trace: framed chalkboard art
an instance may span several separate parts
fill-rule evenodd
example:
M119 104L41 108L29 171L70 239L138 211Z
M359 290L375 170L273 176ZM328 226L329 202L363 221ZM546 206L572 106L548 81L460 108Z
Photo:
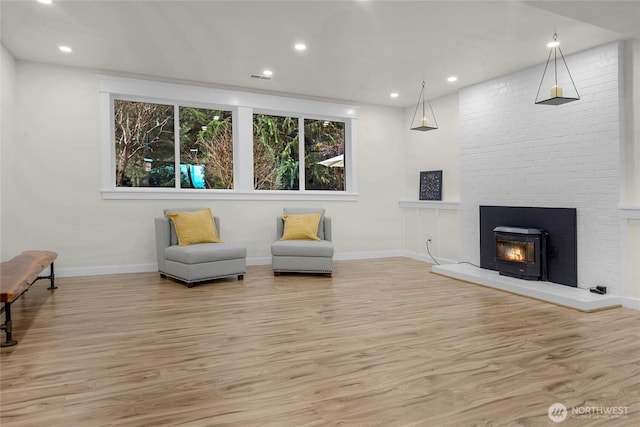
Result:
M436 171L420 171L419 197L419 200L442 200L442 170L438 170Z

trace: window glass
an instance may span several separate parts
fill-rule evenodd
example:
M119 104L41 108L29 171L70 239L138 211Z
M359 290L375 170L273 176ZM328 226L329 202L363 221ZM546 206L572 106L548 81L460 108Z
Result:
M227 111L188 107L179 107L180 129L180 164L181 188L214 189L233 189L233 154L232 111Z
M151 199L155 198L180 199L268 200L272 196L292 200L341 199L354 199L357 195L357 184L349 174L354 162L350 154L355 133L352 125L356 111L345 105L309 100L301 112L299 100L277 96L263 95L258 99L251 93L185 86L118 78L100 77L100 110L106 120L101 120L104 159L102 163L102 194L105 199Z
M174 131L173 106L160 104L114 100L114 122L116 173L116 187L175 187L174 158Z
M253 114L253 143L254 165L254 188L258 190L299 190L299 135L297 118L260 114Z
M344 122L304 119L305 173L305 190L321 190L344 191L345 149L345 126Z

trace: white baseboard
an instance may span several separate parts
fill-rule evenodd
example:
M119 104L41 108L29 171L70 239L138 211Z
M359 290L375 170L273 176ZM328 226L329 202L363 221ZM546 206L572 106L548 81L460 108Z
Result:
M94 276L114 274L141 273L146 272L158 272L157 263L152 264L123 265L113 266L85 267L71 268L55 268L55 273L56 277L67 277L90 276Z
M447 259L439 257L433 258L427 255L404 251L401 256L431 264L434 264L434 259L436 264L453 264L458 262L456 261Z
M333 256L335 261L353 260L372 259L380 258L401 257L405 255L400 251L369 251L367 252L355 252L337 253ZM247 265L270 265L272 261L270 257L258 257L254 258L246 258Z
M270 265L272 261L270 257L255 257L253 258L247 258L246 260L246 264L250 266L255 265Z
M391 250L389 251L376 251L358 252L336 253L333 260L343 261L344 260L354 260L371 259L382 258L399 257L403 256L401 251L397 250Z
M151 264L122 265L114 266L80 267L78 268L55 268L56 277L68 277L93 276L115 274L137 273L156 272L158 271L156 262ZM403 256L401 251L373 251L369 252L360 252L338 253L334 255L334 260L351 260L380 258L397 257ZM246 258L247 265L271 265L271 256L268 257L260 257Z
M640 310L640 299L628 297L619 297L622 305L627 308L638 310Z

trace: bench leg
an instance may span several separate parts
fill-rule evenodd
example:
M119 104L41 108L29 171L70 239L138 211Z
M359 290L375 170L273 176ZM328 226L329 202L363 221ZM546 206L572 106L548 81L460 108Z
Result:
M49 267L50 267L50 274L47 276L38 276L34 281L32 284L36 281L42 279L49 279L50 281L50 285L48 288L49 290L53 290L57 289L57 286L55 286L55 280L54 263L52 262Z
M57 286L55 286L55 278L54 267L54 263L52 262L50 266L50 274L49 276L45 276L44 278L48 278L50 281L50 285L48 289L51 290L57 289Z
M11 304L6 301L4 305L5 317L5 323L2 327L5 331L6 337L6 341L0 344L1 347L7 347L16 345L18 342L12 339L12 331L11 308Z

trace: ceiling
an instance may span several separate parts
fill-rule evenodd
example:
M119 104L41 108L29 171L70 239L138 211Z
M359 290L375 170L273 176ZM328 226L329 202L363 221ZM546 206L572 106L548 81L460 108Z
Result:
M452 93L463 87L547 61L547 44L556 30L565 55L616 40L640 38L640 1L255 1L53 1L52 5L43 5L33 0L0 0L1 42L16 59L92 69L102 72L134 74L222 87L248 88L255 91L274 92L370 104L405 107L416 104L422 81L426 80L426 94L432 99ZM266 68L274 72L272 80L252 79L250 74L261 74ZM61 43L73 47L73 53L63 54L57 48ZM300 53L292 48L296 42L305 42L307 50ZM456 83L446 82L450 74L459 77ZM398 98L390 98L390 92L398 92Z

